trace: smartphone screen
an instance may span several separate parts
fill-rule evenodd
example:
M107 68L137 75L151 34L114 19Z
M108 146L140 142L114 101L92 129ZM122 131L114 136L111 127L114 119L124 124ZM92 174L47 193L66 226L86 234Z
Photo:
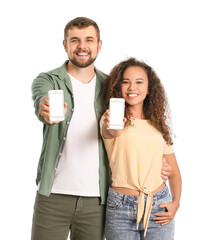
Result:
M124 127L124 123L123 121L124 117L125 105L125 100L122 98L111 98L110 101L110 129L122 129Z
M48 93L49 97L49 101L50 115L50 120L53 121L60 121L64 120L64 94L63 90L50 90Z

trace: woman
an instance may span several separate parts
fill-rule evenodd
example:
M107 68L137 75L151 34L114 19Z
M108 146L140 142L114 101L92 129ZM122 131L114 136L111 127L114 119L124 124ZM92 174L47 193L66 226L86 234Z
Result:
M133 58L131 58L116 65L111 72L106 86L105 101L109 103L110 98L124 98L126 103L125 118L125 125L124 129L120 130L109 129L109 125L110 117L108 108L101 119L101 131L108 156L112 174L112 185L108 193L106 220L105 231L107 240L158 239L174 239L174 217L179 207L181 192L181 177L172 146L172 141L170 128L167 124L168 118L168 113L167 102L164 90L159 79L151 67L144 63ZM162 157L164 157L172 168L169 180L172 199L167 187L160 176Z

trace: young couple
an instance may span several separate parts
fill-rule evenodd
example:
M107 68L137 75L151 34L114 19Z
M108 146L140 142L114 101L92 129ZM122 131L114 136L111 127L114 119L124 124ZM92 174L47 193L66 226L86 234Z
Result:
M165 239L174 239L174 217L179 207L181 191L181 177L172 146L171 132L167 122L167 102L164 90L159 79L151 67L141 61L131 58L120 63L114 67L109 76L106 75L94 67L94 62L101 49L102 43L98 26L93 20L81 17L72 20L65 27L63 44L69 60L60 67L46 73L42 73L33 81L32 89L35 112L40 121L44 122L43 137L43 144L37 172L37 177L36 181L38 186L35 203L31 239L48 240L66 240L70 231L70 239L74 240L78 239L83 240L88 239L99 240L104 239L104 225L106 240ZM115 130L109 129L109 114L108 105L111 97L123 97L126 103L125 118L125 127L121 130ZM49 118L49 108L48 91L53 89L60 89L64 91L65 105L65 120L61 122L51 122ZM164 182L168 177L172 198Z

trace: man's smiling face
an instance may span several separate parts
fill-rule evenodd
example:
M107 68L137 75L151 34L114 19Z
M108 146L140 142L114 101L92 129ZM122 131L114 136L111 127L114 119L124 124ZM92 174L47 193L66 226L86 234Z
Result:
M70 30L69 28L68 32L67 39L63 41L64 48L68 55L68 57L71 63L75 66L80 68L84 68L87 67L93 63L101 49L102 43L100 39L98 42L98 39L96 31L94 27L92 26L87 26L89 27L78 29L80 28L74 27L74 28Z

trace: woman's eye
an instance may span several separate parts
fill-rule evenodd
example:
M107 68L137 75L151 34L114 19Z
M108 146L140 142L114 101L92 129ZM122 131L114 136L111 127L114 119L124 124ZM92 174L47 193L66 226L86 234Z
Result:
M128 84L128 81L123 80L122 83L123 84Z
M144 81L138 81L135 83L140 84L144 83L142 82Z

